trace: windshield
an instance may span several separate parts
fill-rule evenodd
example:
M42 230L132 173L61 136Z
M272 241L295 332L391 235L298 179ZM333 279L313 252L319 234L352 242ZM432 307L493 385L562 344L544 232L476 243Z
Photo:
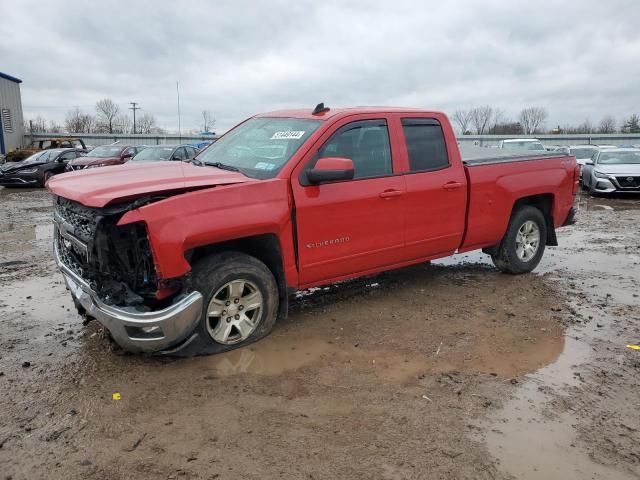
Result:
M219 163L236 168L245 175L255 178L265 179L274 177L306 140L320 125L322 121L291 118L251 118L226 134L201 153L197 159L204 163Z
M624 152L602 152L597 160L599 164L613 165L620 164L640 164L640 151L637 152L633 151L628 151Z
M137 161L163 161L170 160L175 149L172 145L171 147L148 147L143 150L135 156L132 160Z
M119 156L123 148L122 146L99 146L94 149L87 154L86 157L102 158L115 157Z
M539 150L544 151L545 149L541 142L529 141L514 141L512 142L503 142L503 149L518 150Z
M570 154L574 156L578 159L587 159L591 158L593 154L598 150L594 148L571 148L570 150Z
M54 160L62 150L52 149L50 150L45 150L34 154L29 157L23 161L24 164L45 163Z

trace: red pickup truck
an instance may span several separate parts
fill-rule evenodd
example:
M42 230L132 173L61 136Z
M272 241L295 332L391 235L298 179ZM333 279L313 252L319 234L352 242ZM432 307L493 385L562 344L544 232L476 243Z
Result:
M489 253L498 269L511 274L530 272L538 264L546 246L557 245L555 229L573 221L579 171L573 156L534 152L525 156L486 148L478 149L463 160L452 128L444 113L413 109L377 108L327 109L321 104L314 109L282 111L257 115L235 127L191 161L107 167L58 175L47 184L54 197L54 255L79 311L97 319L109 330L114 340L127 350L187 355L223 352L267 336L278 317L286 316L289 296L297 290L380 272L476 249Z

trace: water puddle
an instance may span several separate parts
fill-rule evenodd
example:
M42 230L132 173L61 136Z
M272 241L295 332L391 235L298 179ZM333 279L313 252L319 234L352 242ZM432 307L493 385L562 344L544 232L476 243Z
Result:
M579 210L592 211L615 211L636 210L640 210L640 202L638 202L640 196L636 195L628 196L621 195L604 197L591 197L586 194L582 194L578 199L577 203Z
M317 338L310 338L303 342L291 336L281 336L273 335L253 345L199 360L206 369L218 375L227 376L247 373L262 375L275 375L301 368L311 364L332 350L331 345Z
M23 225L15 226L13 224L9 224L7 229L0 233L0 241L8 245L13 242L38 241L51 241L53 234L53 224L49 218L48 221L38 225L24 226Z
M498 415L489 425L483 425L486 429L485 440L490 453L500 460L501 470L519 479L528 480L544 480L555 478L566 480L599 479L618 479L635 478L615 469L598 464L591 460L587 453L576 447L576 433L572 426L579 420L570 413L553 414L545 409L545 405L552 399L551 395L581 383L581 377L575 374L578 366L589 361L592 354L589 344L570 335L566 342L566 347L556 362L527 377L527 381L519 387L516 396L508 401Z
M38 341L44 341L44 335L52 331L52 327L80 323L80 318L77 314L72 300L67 291L61 276L50 276L43 278L33 277L29 279L15 282L3 286L3 294L0 300L0 311L3 317L2 321L11 321L19 325L24 329L30 329L32 339Z

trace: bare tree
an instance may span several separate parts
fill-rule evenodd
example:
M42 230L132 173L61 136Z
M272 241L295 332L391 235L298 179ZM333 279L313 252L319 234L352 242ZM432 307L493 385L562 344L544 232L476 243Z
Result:
M628 120L624 120L621 130L621 133L640 133L640 117L636 114L632 114Z
M115 120L118 115L120 110L117 104L112 100L108 98L104 98L96 103L96 109L98 116L98 120L104 128L108 133L114 133Z
M580 124L575 128L575 132L573 133L586 134L595 133L595 129L592 123L589 119L585 119L585 121Z
M82 117L82 132L87 133L93 133L96 127L96 118L90 114L83 114Z
M520 111L519 120L525 134L529 135L533 134L542 129L548 116L548 113L546 109L542 107L529 107Z
M155 120L154 116L146 113L136 121L138 133L146 134L150 134L155 126Z
M112 132L108 133L116 133L127 134L132 132L132 119L127 115L123 114L119 115L114 119Z
M616 132L616 122L614 117L610 115L607 115L600 121L599 126L599 133L607 134L611 134Z
M29 131L32 133L41 133L47 131L47 124L45 119L39 115L34 119L29 120L27 125L25 131Z
M452 118L457 124L460 130L461 135L467 134L469 124L471 120L471 110L456 110Z
M481 135L485 133L488 129L490 125L491 119L493 115L493 107L486 105L488 106L476 107L470 110L471 122L475 129L477 134Z
M202 132L208 132L212 131L216 121L212 113L208 110L204 110L202 111L203 123L203 127Z
M75 108L67 112L64 124L65 126L65 130L69 133L79 133L83 132L84 126L83 114L79 107L75 107Z
M506 118L504 110L503 110L499 108L495 108L493 111L492 125L490 129L488 129L488 133L491 132L495 132L498 126L505 122Z
M52 120L49 123L49 132L54 133L62 133L62 127L56 121Z

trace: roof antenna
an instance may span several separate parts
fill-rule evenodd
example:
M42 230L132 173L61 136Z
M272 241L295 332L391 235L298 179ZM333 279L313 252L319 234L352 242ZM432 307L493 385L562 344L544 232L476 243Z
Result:
M324 106L324 103L320 103L318 104L317 104L312 113L314 115L319 115L323 113L327 112L331 109L329 108Z

